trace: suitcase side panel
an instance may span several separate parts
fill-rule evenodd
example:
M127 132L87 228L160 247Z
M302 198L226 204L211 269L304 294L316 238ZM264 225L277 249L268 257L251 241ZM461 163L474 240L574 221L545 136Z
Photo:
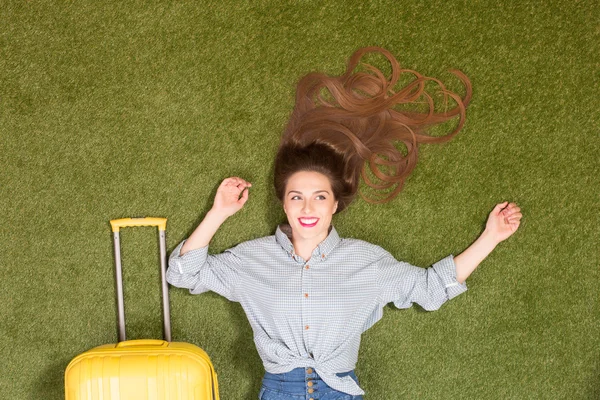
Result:
M217 378L210 360L204 351L196 346L185 343L169 343L168 347L136 345L131 347L117 347L117 345L106 345L95 348L76 357L67 368L65 375L65 391L67 400L112 400L147 399L156 400L179 399L183 400L218 399Z

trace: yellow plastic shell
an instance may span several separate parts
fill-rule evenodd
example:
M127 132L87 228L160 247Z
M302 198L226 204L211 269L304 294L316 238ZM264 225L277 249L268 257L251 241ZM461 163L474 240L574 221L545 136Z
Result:
M157 226L160 231L165 231L167 219L158 217L140 217L136 218L129 218L115 219L110 221L112 228L112 232L119 232L121 228L139 226Z
M208 399L219 400L217 376L209 357L203 350L193 344L178 342L169 342L161 340L131 340L97 347L75 357L68 366L65 373L65 400L166 400L170 399L187 400L200 400Z

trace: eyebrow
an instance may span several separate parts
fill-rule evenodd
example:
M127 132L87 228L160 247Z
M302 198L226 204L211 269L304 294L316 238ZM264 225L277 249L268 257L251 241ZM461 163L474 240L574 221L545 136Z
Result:
M324 193L331 194L326 190L318 190L312 193L315 194L320 193ZM295 190L290 190L288 193L288 195L292 193L303 194L302 192Z

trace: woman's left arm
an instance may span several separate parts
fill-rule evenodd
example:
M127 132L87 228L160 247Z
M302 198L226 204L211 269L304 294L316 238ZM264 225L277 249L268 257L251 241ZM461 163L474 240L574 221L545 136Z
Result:
M519 227L522 216L520 209L515 203L504 202L495 206L488 218L484 232L479 236L475 242L462 253L454 258L456 267L457 281L462 284L478 266L491 252L495 248L497 244L511 236Z

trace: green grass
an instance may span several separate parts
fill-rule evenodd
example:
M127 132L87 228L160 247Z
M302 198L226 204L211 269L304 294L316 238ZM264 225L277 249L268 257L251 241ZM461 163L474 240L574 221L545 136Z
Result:
M419 164L397 200L379 207L359 201L333 220L342 236L361 238L385 247L398 258L423 266L465 249L480 233L493 204L506 200L516 201L525 213L520 230L493 253L467 281L470 290L432 314L415 307L404 312L387 306L384 319L364 335L357 371L369 399L600 399L599 222L600 43L599 6L594 1L466 1L281 2L277 1L161 2L21 2L4 0L0 5L0 207L4 215L0 231L0 337L0 397L8 399L63 399L63 372L72 357L92 347L116 341L112 240L108 220L139 215L166 216L169 251L190 234L210 206L218 183L227 176L239 175L254 183L246 208L227 222L214 238L211 251L221 251L244 240L270 234L283 217L272 192L272 162L278 138L292 108L295 81L308 71L343 72L346 60L359 46L376 45L388 48L405 68L412 68L460 88L447 69L459 68L471 78L475 90L464 130L449 144L421 147ZM219 375L222 399L255 399L263 372L242 307L213 294L192 296L182 289L170 290L174 339L200 345L212 358ZM159 337L160 327L156 232L148 228L122 231L129 338Z

